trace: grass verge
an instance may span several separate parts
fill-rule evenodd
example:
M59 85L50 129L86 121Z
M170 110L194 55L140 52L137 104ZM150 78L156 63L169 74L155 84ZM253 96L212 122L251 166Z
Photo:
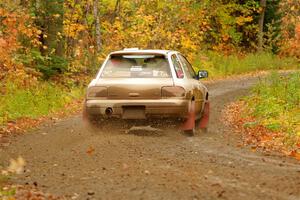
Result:
M300 69L300 64L295 58L287 57L280 57L275 55L271 53L264 52L260 53L255 53L243 55L231 55L227 56L214 52L210 51L204 53L203 56L199 55L195 62L193 63L195 67L199 70L200 69L204 69L209 71L210 77L215 78L247 73L260 71L277 70Z
M81 98L83 95L83 87L75 87L68 89L62 86L56 85L52 83L46 82L39 82L35 85L27 88L23 88L11 82L6 84L5 91L1 91L5 94L0 97L0 125L5 126L9 123L14 123L18 120L22 120L26 123L26 119L37 119L41 117L50 115L61 110L68 111L65 107L66 105L71 103L75 100Z
M254 116L260 124L273 131L282 131L286 133L286 143L293 146L298 137L300 137L300 72L298 72L293 74L285 76L281 76L277 73L272 73L267 79L260 81L260 83L254 87L253 94L249 97L245 99L247 104L247 112Z
M276 149L300 159L300 72L295 72L295 73L283 76L282 76L277 73L273 73L266 78L260 81L252 90L252 94L244 99L229 106L225 111L225 115L230 124L234 124L236 129L246 134L246 142L252 144L269 149Z

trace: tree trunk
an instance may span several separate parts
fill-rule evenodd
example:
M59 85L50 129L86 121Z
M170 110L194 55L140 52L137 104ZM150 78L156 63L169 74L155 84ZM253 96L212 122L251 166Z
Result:
M114 14L114 19L117 17L119 17L119 15L121 8L121 0L117 0L115 5Z
M258 49L260 52L263 48L263 44L264 26L265 11L266 9L266 0L260 0L260 6L262 9L260 15L259 21L259 25L258 42Z
M43 48L41 48L41 51L43 55L50 55L54 51L57 56L63 57L64 55L64 51L63 40L58 36L58 32L62 33L63 31L63 13L64 15L63 6L64 0L38 0L35 4L37 10L38 18L37 24L39 25L42 30L42 33L40 37L40 40L42 43Z
M98 53L101 49L101 40L100 23L98 9L98 0L94 0L94 5L93 5L95 24L95 32L96 48L96 53Z

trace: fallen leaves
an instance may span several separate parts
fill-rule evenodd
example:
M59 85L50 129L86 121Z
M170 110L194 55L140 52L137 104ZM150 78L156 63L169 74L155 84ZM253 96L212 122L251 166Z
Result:
M2 170L1 174L2 173L4 175L8 175L9 173L14 174L20 174L24 173L24 171L26 163L24 159L20 156L16 159L10 159L10 163L7 169L6 170Z
M146 170L144 171L145 175L150 175L150 171L148 170Z
M3 188L0 188L0 199L14 200L15 199L33 199L40 200L44 199L51 200L58 200L65 199L67 198L52 195L52 194L42 192L35 186L28 186L30 185L24 186L20 186L10 185L12 186L7 186Z
M7 168L7 169L1 171L1 174L5 176L9 175L10 174L20 174L24 173L25 169L26 162L25 161L20 155L17 159L10 159L10 162L8 167Z
M14 200L15 199L42 199L55 200L66 199L63 197L58 197L51 194L45 193L39 190L37 186L38 186L38 183L34 181L32 184L28 184L24 186L16 185L10 185L8 181L4 181L0 179L0 199ZM3 177L7 177L9 178L11 174L21 174L25 172L26 161L20 156L16 159L10 159L10 163L7 169L1 171L1 173Z
M22 174L24 172L24 168L26 164L25 160L20 156L15 160L16 159L11 159L10 162L10 164L8 168L8 171L12 173L18 174Z
M8 122L5 126L0 127L0 133L3 135L7 135L15 133L21 133L30 128L36 127L37 126L46 120L46 118L44 117L42 117L38 119L34 119L24 118L13 121Z
M87 149L86 153L89 155L92 155L95 151L95 149L91 146Z
M295 158L300 161L300 151L295 150L291 152L290 153L289 155Z

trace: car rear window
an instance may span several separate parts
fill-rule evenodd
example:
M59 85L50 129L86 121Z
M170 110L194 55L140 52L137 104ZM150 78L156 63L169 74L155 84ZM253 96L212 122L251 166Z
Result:
M101 77L106 78L166 78L171 77L170 67L168 61L165 56L161 55L112 55L105 65L101 75Z

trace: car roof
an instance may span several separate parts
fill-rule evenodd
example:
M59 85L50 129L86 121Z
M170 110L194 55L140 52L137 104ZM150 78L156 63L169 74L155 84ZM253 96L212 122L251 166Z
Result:
M151 49L142 50L135 48L129 48L131 49L126 49L118 51L115 51L110 54L110 55L119 54L159 54L166 55L171 52L175 52L177 51L167 50Z

